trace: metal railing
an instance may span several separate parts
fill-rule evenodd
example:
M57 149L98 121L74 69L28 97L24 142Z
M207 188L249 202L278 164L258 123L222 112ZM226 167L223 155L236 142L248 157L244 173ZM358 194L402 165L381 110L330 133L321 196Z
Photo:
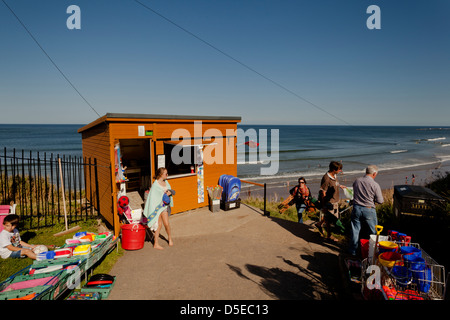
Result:
M263 198L264 200L264 205L263 214L265 215L269 215L269 214L266 210L267 195L266 192L266 183L262 184L241 179L241 183L245 183L254 185L259 186L264 188Z
M99 208L97 169L96 159L82 159L82 157L58 156L37 153L33 155L31 151L26 153L22 149L19 153L14 149L10 153L5 147L2 156L0 153L0 204L16 203L16 212L20 217L23 227L27 229L53 225L62 222L66 216L69 223L99 215L88 199L95 199L97 208ZM90 194L85 194L88 189Z

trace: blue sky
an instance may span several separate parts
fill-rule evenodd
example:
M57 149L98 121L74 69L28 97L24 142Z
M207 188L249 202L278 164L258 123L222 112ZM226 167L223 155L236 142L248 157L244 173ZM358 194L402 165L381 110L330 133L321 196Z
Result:
M0 0L0 103L2 111L2 123L88 123L109 112L199 115L224 115L241 116L243 124L432 125L443 126L450 125L450 26L448 22L450 2L446 0L413 1L349 0L139 0L160 16L133 0L112 1L98 0ZM369 30L365 24L369 16L366 12L369 5L377 5L381 10L381 30ZM81 10L81 30L69 30L66 25L69 5L77 5ZM84 98L80 96L56 68L3 2L10 7L61 71Z

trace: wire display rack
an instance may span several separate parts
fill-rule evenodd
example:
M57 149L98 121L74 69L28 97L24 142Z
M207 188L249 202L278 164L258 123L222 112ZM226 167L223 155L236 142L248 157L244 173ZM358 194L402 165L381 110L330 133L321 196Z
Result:
M416 248L420 253L417 259L407 259L404 254L402 259L394 262L393 266L388 267L384 265L377 259L375 265L376 267L371 266L371 261L367 259L362 260L361 266L362 284L361 293L366 297L369 290L378 289L386 300L444 300L446 292L446 287L445 270L444 266L440 265L416 243L409 243L406 245ZM405 243L395 241L400 248Z

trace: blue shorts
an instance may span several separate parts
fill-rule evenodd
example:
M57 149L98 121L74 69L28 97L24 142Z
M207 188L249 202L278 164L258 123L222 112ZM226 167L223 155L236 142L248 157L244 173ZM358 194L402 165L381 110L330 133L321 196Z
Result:
M9 257L10 258L14 258L18 259L20 258L24 258L27 256L23 255L22 254L22 250L18 250L20 251L12 251L12 252ZM23 249L28 249L32 250L31 248L25 247L20 248Z

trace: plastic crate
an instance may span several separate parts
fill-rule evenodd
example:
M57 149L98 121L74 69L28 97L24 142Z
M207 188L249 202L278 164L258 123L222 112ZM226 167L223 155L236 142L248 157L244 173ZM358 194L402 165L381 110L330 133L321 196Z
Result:
M3 292L0 293L0 300L7 300L23 298L30 295L34 293L37 295L30 299L40 299L45 298L48 296L49 290L52 286L44 285L40 285L42 286L37 286L32 288L28 288Z
M234 209L240 208L240 203L241 199L240 198L238 199L233 201L229 201L225 202L226 201L221 201L221 206L222 210L226 211Z

